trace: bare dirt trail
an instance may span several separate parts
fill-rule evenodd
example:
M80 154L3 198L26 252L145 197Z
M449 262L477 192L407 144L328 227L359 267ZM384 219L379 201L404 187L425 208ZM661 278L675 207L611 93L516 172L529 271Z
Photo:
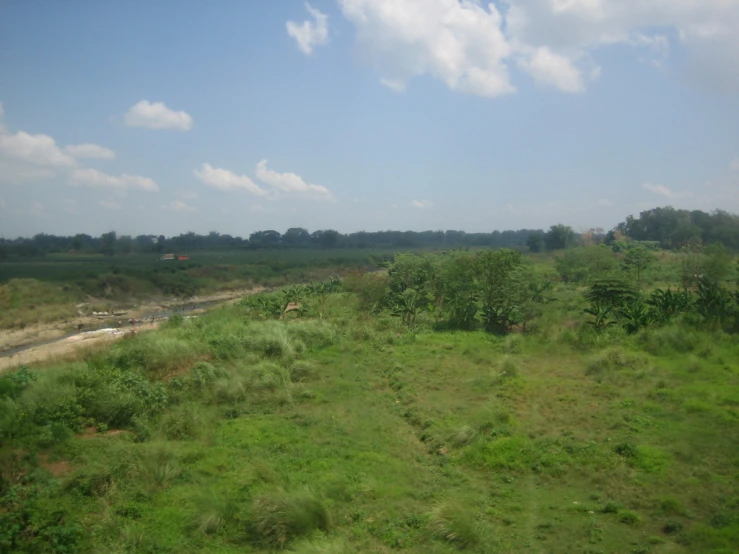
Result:
M186 301L171 299L143 304L118 316L81 316L72 320L54 323L33 325L21 330L0 330L0 372L16 366L36 363L55 358L63 358L75 354L79 349L114 341L131 333L156 329L159 321L181 310L193 315L204 312L213 307L230 304L245 296L265 292L264 286L250 289L224 291L210 295L192 297ZM70 329L88 329L87 331L70 333ZM130 323L132 319L136 320L135 324Z

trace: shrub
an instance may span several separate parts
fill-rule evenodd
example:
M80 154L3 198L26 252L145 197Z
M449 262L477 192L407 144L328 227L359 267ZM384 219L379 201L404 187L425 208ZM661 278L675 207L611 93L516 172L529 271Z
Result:
M459 505L450 503L445 503L436 507L429 515L429 529L432 536L436 539L445 541L455 545L460 549L464 549L477 544L480 539L472 515Z
M623 510L619 512L618 520L622 523L630 525L635 525L641 523L641 518L639 514L633 511L627 510Z
M329 513L321 501L309 491L299 493L275 493L261 496L255 499L252 508L252 519L253 531L259 541L274 546L282 547L295 538L308 534L316 530L329 531L331 524Z

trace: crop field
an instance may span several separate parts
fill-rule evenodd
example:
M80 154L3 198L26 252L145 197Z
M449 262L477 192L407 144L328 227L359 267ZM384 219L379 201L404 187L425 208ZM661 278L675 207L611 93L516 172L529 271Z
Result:
M0 377L0 552L363 552L732 553L739 544L739 343L735 338L739 316L733 274L718 282L700 281L686 288L659 288L665 280L681 278L679 259L658 259L639 279L622 257L604 269L601 251L585 251L586 279L562 279L572 267L550 258L532 262L511 251L396 256L387 273L361 273L250 297L197 318L173 317L163 328L43 366L19 369Z

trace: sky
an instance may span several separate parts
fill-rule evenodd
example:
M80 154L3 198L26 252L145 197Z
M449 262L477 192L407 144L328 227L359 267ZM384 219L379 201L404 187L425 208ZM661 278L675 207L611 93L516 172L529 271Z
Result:
M627 216L657 206L739 212L739 0L498 0L492 3L470 0L285 0L263 2L174 0L117 2L0 0L0 236L8 238L38 234L173 234L216 231L245 237L256 230L298 228L353 231L453 229L477 232L568 224L579 230L612 227Z

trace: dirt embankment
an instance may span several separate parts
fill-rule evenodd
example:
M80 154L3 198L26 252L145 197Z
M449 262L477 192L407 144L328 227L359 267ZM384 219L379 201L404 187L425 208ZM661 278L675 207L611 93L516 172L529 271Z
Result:
M226 291L210 295L190 298L185 302L175 299L146 303L118 315L98 316L86 315L62 322L32 325L20 330L0 330L0 353L25 348L6 356L0 355L0 372L13 367L35 363L55 358L64 358L76 353L80 348L97 345L116 340L131 333L152 330L158 326L156 319L181 308L187 308L190 315L206 312L207 308L199 308L202 304L211 307L232 303L245 296L265 291L263 287L251 289ZM134 325L130 320L137 320ZM75 330L80 331L70 336Z

